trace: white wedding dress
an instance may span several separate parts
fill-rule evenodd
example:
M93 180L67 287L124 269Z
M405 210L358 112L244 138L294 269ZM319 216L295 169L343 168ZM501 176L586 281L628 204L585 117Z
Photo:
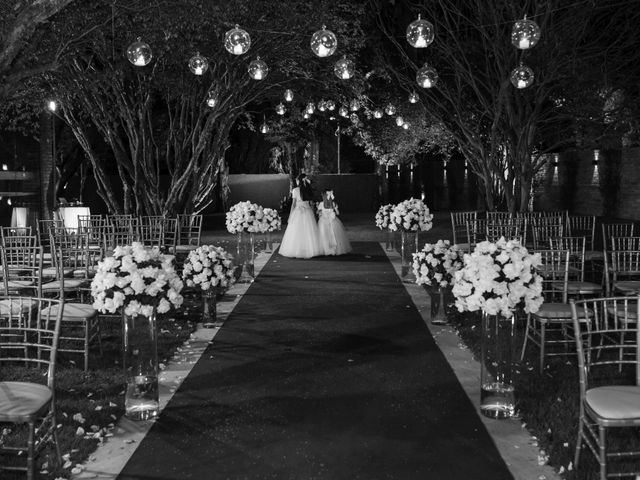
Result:
M324 254L320 244L318 227L313 209L308 201L302 201L299 186L292 190L293 203L288 222L279 250L280 254L286 257L297 258L310 258Z
M318 226L320 237L320 243L322 247L324 255L342 255L351 252L352 248L343 225L337 216L334 207L326 207L323 202L319 207L319 212L320 216L318 222Z

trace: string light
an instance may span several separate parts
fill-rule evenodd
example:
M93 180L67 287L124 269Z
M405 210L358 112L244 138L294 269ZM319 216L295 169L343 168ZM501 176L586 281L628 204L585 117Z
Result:
M316 31L311 37L310 46L314 54L322 58L330 56L336 51L337 45L337 39L335 35L332 31L326 29L326 25L323 25L321 30Z
M250 35L236 24L234 28L226 32L225 35L224 46L229 53L236 55L241 55L247 52L251 45L251 40Z
M127 49L126 54L128 59L133 65L138 66L144 66L148 65L151 61L153 57L151 49L149 45L143 41L139 36L137 40L130 44Z
M409 24L406 31L406 39L411 46L415 48L426 48L434 41L434 26L428 21L423 19L422 20L419 13L417 20Z
M188 64L190 70L194 75L200 76L204 74L207 70L209 66L208 64L208 60L197 52L195 56L191 57Z

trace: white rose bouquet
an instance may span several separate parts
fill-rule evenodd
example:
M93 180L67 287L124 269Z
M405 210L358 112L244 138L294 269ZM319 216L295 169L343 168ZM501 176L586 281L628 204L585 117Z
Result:
M463 252L455 245L451 245L450 240L439 240L434 244L425 244L421 251L413 254L413 261L412 265L417 285L427 285L445 288L451 286L454 273L463 267Z
M277 210L269 208L264 208L262 220L260 226L260 230L262 233L279 231L281 228L281 219L279 214Z
M199 286L201 290L205 291L218 286L226 288L235 282L234 272L233 257L221 247L217 247L208 245L203 245L190 252L184 264L182 276L187 286L191 287L195 286Z
M455 304L459 311L475 311L480 310L491 315L501 314L506 317L511 316L516 308L523 308L526 313L536 313L543 302L542 291L542 278L536 273L541 264L540 254L531 254L516 240L507 240L503 237L494 243L487 241L479 243L471 254L464 254L464 268L454 273L454 284L452 292L456 299Z
M228 231L233 234L244 232L255 233L261 232L261 226L264 213L263 207L249 201L240 202L232 206L226 214L226 226Z
M389 229L393 231L404 231L408 232L427 231L431 229L433 225L433 216L424 202L418 199L411 198L395 205L390 214L390 218Z
M91 284L91 292L94 300L93 307L104 313L115 313L119 308L124 307L124 314L135 317L139 315L150 316L156 306L158 313L166 313L173 307L178 307L183 303L183 298L180 294L184 284L174 268L174 256L162 254L158 247L147 248L141 243L135 242L130 246L119 246L115 248L113 256L107 257L98 264L96 273Z
M375 217L376 227L381 230L388 229L390 225L390 215L393 210L395 206L392 204L388 204L380 207Z

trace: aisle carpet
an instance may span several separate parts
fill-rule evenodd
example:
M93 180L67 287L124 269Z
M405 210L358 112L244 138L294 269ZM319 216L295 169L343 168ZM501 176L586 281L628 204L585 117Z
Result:
M354 243L354 253L343 257L296 260L274 255L245 295L122 471L119 479L237 479L338 480L347 479L496 480L512 478L477 415L378 243Z

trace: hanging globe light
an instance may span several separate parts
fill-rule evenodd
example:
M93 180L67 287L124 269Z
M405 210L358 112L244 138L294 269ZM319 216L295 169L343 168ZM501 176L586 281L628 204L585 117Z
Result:
M227 51L235 55L241 55L245 53L249 50L251 43L250 35L236 24L234 28L225 33L224 45Z
M419 101L419 97L417 93L415 92L411 92L408 99L410 103L414 104L418 102Z
M335 35L332 31L326 29L325 25L323 25L321 30L316 31L311 37L310 46L314 54L321 58L331 56L335 51L337 47L337 39Z
M401 116L397 116L395 120L396 121L396 125L400 127L404 124L404 120Z
M394 105L390 103L385 107L385 113L390 116L394 115L396 113L396 109Z
M188 64L189 68L193 74L200 76L204 74L207 70L209 65L208 64L208 60L197 52L195 56L191 57Z
M47 103L47 109L52 112L55 112L57 109L57 102L54 100L49 100Z
M418 85L424 88L431 88L437 84L438 78L438 74L434 68L425 63L418 71L416 75L416 81Z
M380 109L375 109L373 113L374 118L379 119L383 117L383 111Z
M355 64L345 56L336 62L334 66L334 72L337 77L344 80L352 78L355 72Z
M293 101L294 95L292 90L291 89L287 89L284 93L284 97L285 101L289 102Z
M353 99L350 103L350 110L353 111L358 111L360 108L360 103L357 99Z
M251 78L255 80L263 80L268 74L269 70L267 64L263 61L262 61L258 55L255 60L251 61L248 68L248 72Z
M286 109L283 103L279 103L276 107L276 113L279 115L284 115L286 111Z
M345 106L341 106L338 111L339 115L346 118L349 115L348 110Z
M357 114L356 113L352 113L349 118L355 124L357 124L359 122L359 118Z
M307 114L312 115L315 111L315 105L311 102L307 104L305 111Z
M216 90L213 89L209 91L207 96L206 103L208 107L213 108L217 105L219 100L219 96Z
M422 20L419 13L418 18L407 27L406 34L407 41L413 48L426 48L434 41L434 28L432 23L426 20Z
M538 43L541 34L540 27L533 21L527 19L525 14L524 19L516 21L512 29L511 38L512 43L516 48L524 50L532 48Z
M138 66L144 66L148 65L151 61L153 56L150 46L138 37L136 41L130 44L127 49L126 54L128 59L133 65Z
M263 121L263 123L260 128L261 133L265 134L269 132L269 128L265 121Z
M335 103L333 100L329 100L325 103L327 110L331 111L335 110Z
M533 84L534 80L534 74L533 70L524 64L520 63L520 65L513 70L510 77L511 82L515 87L519 89L523 89L528 87Z
M322 101L318 102L318 110L324 112L326 109L326 102L324 100L320 100Z
M406 130L409 128L409 124L405 122L404 124L403 122L402 128Z

